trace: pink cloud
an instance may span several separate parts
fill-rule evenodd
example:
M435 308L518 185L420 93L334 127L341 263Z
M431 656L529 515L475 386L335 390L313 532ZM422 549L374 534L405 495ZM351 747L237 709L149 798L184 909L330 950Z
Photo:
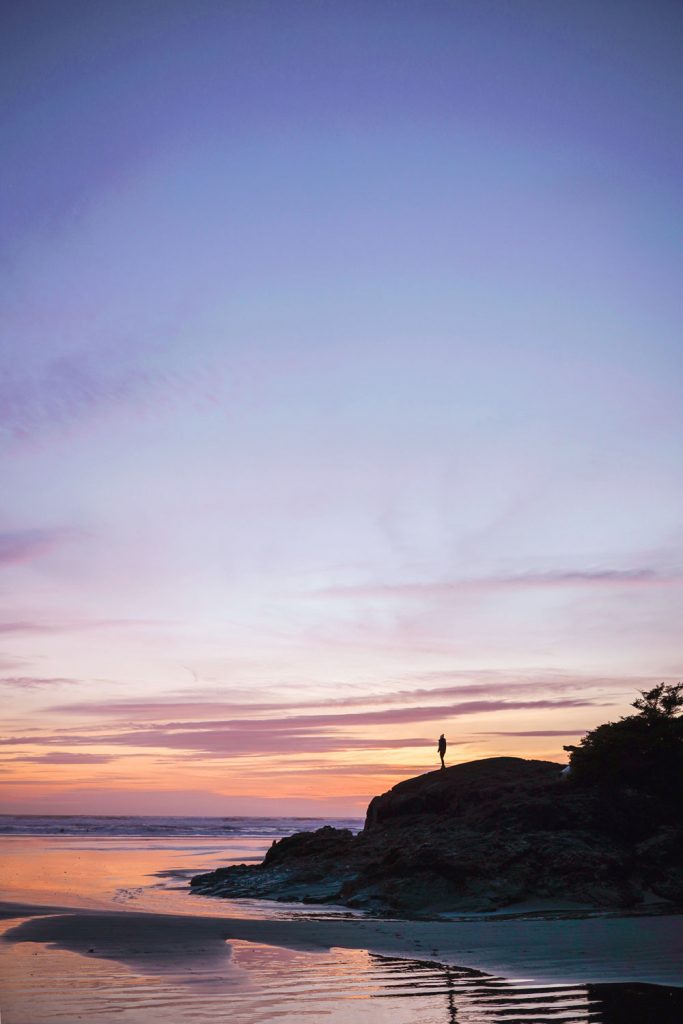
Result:
M148 402L153 389L165 381L165 375L148 371L141 365L135 366L122 357L121 341L114 345L57 356L32 373L5 373L0 388L0 424L7 434L20 441L47 430L64 430L83 420L101 416L106 409L122 404ZM130 343L129 353L139 357L140 347Z
M16 669L26 663L22 660L4 655L0 655L0 671L7 671Z
M309 777L330 776L335 778L348 777L361 777L380 778L386 776L402 778L407 778L424 772L435 765L431 762L426 768L427 757L424 762L412 764L388 766L380 763L354 765L317 763L309 767L287 766L281 770L289 777ZM260 771L249 768L249 778L260 778L267 779L273 775L268 771ZM429 752L434 750L434 745L431 741L425 748ZM459 748L468 744L457 743Z
M568 698L557 700L545 699L521 701L489 700L469 701L452 704L415 706L355 712L297 715L274 719L238 719L234 720L167 723L167 728L205 729L219 726L230 729L252 728L272 731L286 730L294 727L309 728L349 727L373 725L407 724L420 721L430 721L483 713L516 710L540 710L594 706L596 702L588 699Z
M43 764L65 765L72 764L102 764L111 762L115 759L109 756L84 753L58 752L51 752L41 755L20 757L11 759L15 762Z
M325 700L253 702L189 700L177 701L119 700L70 703L52 706L46 710L57 713L99 715L137 720L166 720L172 717L216 716L211 720L214 724L223 716L257 715L262 713L299 711L317 708L347 708L386 705L424 703L434 699L465 698L480 695L488 698L522 694L575 692L600 686L618 687L620 692L626 688L650 685L650 678L613 679L570 677L559 679L549 679L541 673L536 679L520 681L511 680L507 673L500 673L498 678L494 676L488 682L434 687L407 688L385 693L361 694ZM463 673L444 671L412 677L417 679L446 678L462 675L468 678L476 673ZM594 692L590 699L585 698L585 704L595 703L597 696Z
M63 529L26 529L0 532L0 565L20 564L32 561L48 553L73 532Z
M153 626L157 626L162 624L160 620L137 619L92 619L75 617L58 622L51 622L40 619L18 619L0 622L0 634L36 634L123 628Z
M635 568L622 570L611 569L589 570L562 570L495 575L487 577L471 577L454 580L341 586L322 589L317 593L331 597L383 597L432 598L445 597L467 591L478 590L588 586L648 586L680 583L683 579L682 572L663 573L650 568Z
M550 729L512 731L508 730L479 733L477 735L486 736L502 736L525 737L556 737L582 735L589 730L586 728L570 728L562 730Z
M178 751L194 750L215 756L230 758L244 756L301 753L316 754L360 749L398 749L431 744L431 739L422 738L380 739L363 739L341 733L328 735L310 730L284 730L272 732L262 730L220 729L186 732L160 728L116 733L68 734L27 734L0 739L0 746L121 746L131 748L160 748Z
M70 685L76 684L78 680L70 678L54 677L56 678L48 678L28 676L20 676L16 677L9 677L0 679L0 686L21 689L36 689L47 688L55 686Z
M439 726L463 716L522 710L547 710L591 706L593 701L573 698L556 700L546 699L523 701L483 700L433 706L392 707L379 710L341 713L326 713L280 716L276 718L237 718L222 720L172 721L146 728L130 726L115 732L35 733L0 740L0 745L9 746L27 745L72 746L114 745L132 748L158 748L201 752L217 756L232 757L282 753L316 753L372 749L376 750L428 745L433 741L427 738L361 738L348 731L359 728L393 726L399 724L412 725L419 722L438 722Z

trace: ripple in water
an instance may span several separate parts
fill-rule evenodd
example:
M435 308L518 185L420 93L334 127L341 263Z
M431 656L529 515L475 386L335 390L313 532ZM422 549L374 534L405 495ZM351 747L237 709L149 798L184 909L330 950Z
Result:
M529 1024L588 1024L680 1024L683 1020L683 990L646 985L556 985L514 981L431 961L419 961L349 950L335 950L324 956L305 953L300 954L235 942L235 962L252 974L258 987L248 1014L241 1016L237 1001L233 1006L233 1020L245 1024L266 1024L270 1021L293 1021L306 1018L340 1022L408 1024L419 1020L421 1024Z
M327 1024L486 1024L679 1024L683 1021L683 990L644 985L554 985L510 980L427 960L412 960L379 955L360 950L334 949L326 953L290 950L238 940L230 942L232 954L222 967L199 966L195 972L182 974L148 974L132 971L115 960L83 956L31 942L5 950L14 962L5 961L0 976L2 1019L10 1024L71 1024L78 1020L96 1024L274 1024L323 1021Z

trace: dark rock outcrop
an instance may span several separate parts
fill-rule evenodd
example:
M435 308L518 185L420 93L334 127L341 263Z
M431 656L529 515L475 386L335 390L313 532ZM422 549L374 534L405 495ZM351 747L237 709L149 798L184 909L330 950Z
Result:
M646 899L683 901L683 832L678 823L652 819L654 814L629 814L629 798L639 808L637 793L606 794L575 787L561 777L559 765L549 762L500 757L457 765L404 781L370 802L364 829L357 835L327 826L311 833L300 833L274 843L260 866L237 865L195 877L190 883L197 892L226 897L253 897L310 902L332 902L386 912L420 914L452 911L491 910L531 899L578 902L601 907L632 907Z

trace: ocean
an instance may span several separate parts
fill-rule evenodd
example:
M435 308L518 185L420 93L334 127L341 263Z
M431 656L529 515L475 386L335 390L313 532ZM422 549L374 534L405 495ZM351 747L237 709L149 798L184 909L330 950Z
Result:
M227 837L277 838L301 831L314 830L326 825L358 831L363 827L363 818L344 819L293 817L250 817L246 816L224 817L167 816L33 815L0 815L0 836L137 837L141 838L204 837L222 838Z

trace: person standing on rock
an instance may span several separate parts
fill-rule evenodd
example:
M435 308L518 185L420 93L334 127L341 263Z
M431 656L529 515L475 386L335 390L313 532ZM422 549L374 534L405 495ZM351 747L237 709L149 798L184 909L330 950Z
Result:
M441 761L441 768L445 770L445 764L444 759L447 747L447 742L443 733L441 735L438 742L438 751Z

